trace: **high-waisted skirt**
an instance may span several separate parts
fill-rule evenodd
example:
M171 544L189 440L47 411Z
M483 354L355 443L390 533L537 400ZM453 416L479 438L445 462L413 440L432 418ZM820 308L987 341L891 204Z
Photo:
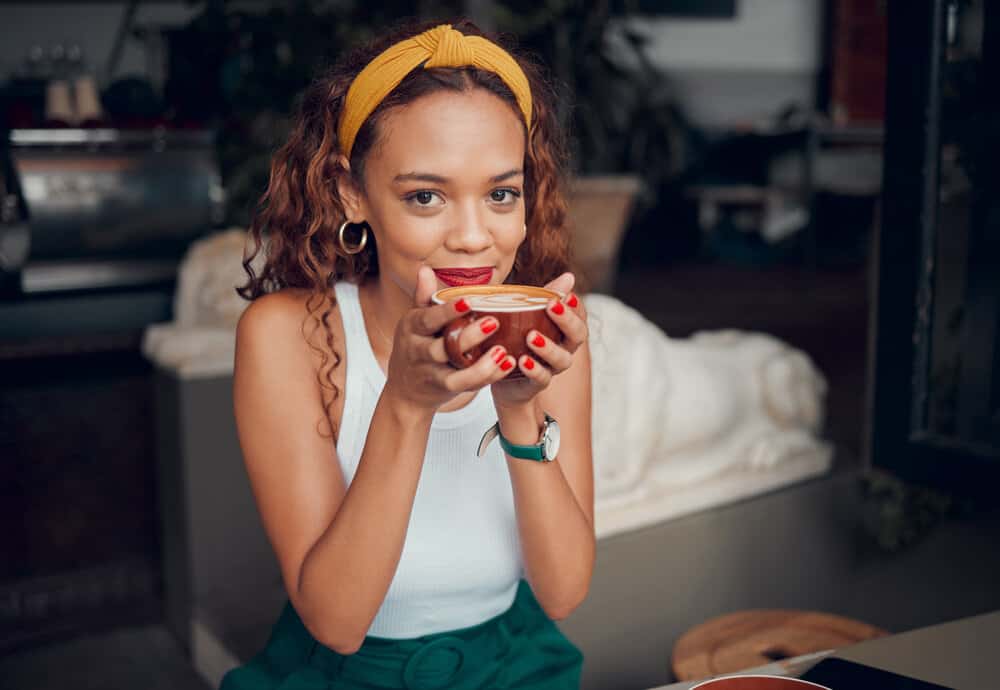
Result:
M266 647L246 665L231 670L223 679L220 690L377 690L395 689L418 690L578 690L583 655L561 632L539 606L526 582L522 580L512 607L502 614L477 626L409 639L367 637L356 654L342 655L317 642L306 629L291 604L287 604L274 627Z

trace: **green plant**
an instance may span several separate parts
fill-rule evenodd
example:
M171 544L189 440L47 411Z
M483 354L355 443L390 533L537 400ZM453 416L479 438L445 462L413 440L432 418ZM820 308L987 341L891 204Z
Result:
M861 503L861 526L864 533L881 549L888 552L898 552L914 545L927 536L936 525L947 519L969 515L976 510L976 506L968 500L938 489L905 482L898 477L883 470L871 470L860 479Z

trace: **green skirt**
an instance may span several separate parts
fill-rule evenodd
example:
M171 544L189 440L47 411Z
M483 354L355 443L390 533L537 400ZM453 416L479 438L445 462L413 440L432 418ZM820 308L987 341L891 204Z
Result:
M220 690L370 690L381 689L434 690L446 688L453 690L579 690L582 655L543 612L525 581L521 581L514 603L505 613L474 627L402 640L367 637L359 650L352 655L341 655L317 642L306 629L291 604L287 604L274 627L265 649L244 666L233 669L223 678Z

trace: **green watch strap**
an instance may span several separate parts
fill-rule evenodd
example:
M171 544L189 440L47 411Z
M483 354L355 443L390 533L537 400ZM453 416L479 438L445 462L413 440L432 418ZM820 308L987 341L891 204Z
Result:
M523 445L514 444L510 442L500 433L498 433L498 440L505 453L513 457L538 461L544 460L543 444Z
M501 434L499 422L490 427L484 434L480 442L476 456L483 457L487 448L494 438L498 439L503 451L508 455L512 457L542 462L549 462L554 460L558 450L558 434L557 432L554 446L549 446L548 430L553 428L558 432L558 425L554 419L546 413L542 436L537 444L527 445L520 445L512 443ZM546 457L547 451L552 453L552 457Z

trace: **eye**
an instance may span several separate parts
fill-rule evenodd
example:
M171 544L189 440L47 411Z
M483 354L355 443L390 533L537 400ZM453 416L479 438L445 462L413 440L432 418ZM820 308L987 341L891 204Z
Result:
M509 188L501 188L490 191L490 200L499 204L512 204L520 197L520 193L517 190Z
M438 193L428 190L419 190L410 194L405 197L406 201L420 207L429 207L441 205L443 201Z

